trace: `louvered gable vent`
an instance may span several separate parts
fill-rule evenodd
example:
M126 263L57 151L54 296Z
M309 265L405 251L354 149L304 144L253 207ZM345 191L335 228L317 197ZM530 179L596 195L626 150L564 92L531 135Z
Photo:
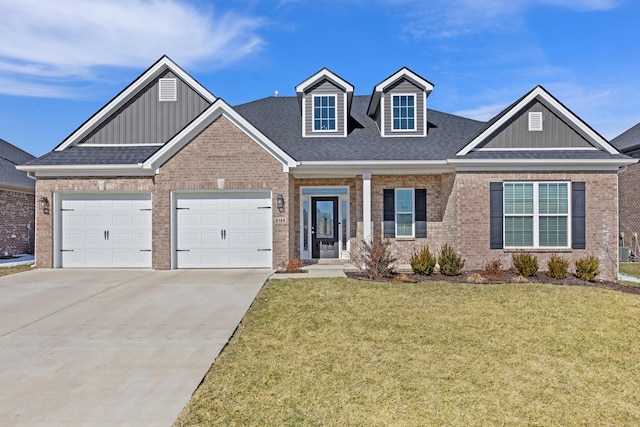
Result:
M542 116L542 112L529 112L528 117L528 130L531 131L542 131L543 129Z
M159 81L159 102L173 102L177 101L177 78L160 78Z

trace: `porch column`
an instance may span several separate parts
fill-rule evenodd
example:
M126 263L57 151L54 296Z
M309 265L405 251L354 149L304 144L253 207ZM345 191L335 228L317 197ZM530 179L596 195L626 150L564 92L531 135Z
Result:
M368 242L372 242L371 217L371 173L363 173L362 177L363 181L363 240Z

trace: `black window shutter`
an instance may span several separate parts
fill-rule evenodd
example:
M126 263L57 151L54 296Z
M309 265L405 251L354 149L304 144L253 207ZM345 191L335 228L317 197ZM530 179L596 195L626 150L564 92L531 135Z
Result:
M502 182L490 182L490 249L503 249L503 186Z
M415 238L427 238L427 217L426 213L427 209L426 204L426 189L415 189Z
M586 190L585 182L573 182L571 186L572 188L572 249L586 249L586 226L585 219L586 215L585 202L585 188Z
M384 228L383 232L385 238L395 238L395 193L394 189L383 189L383 214Z

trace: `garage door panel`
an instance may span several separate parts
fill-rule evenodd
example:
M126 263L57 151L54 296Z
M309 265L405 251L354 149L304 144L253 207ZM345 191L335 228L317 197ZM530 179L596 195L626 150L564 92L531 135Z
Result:
M239 193L235 194L223 193L211 194L193 194L177 195L176 200L177 211L176 216L176 267L181 268L271 267L271 254L268 250L271 246L271 195L267 193ZM258 256L258 249L267 249Z
M63 267L151 267L151 199L149 194L129 195L128 194L63 195L61 202L61 263Z

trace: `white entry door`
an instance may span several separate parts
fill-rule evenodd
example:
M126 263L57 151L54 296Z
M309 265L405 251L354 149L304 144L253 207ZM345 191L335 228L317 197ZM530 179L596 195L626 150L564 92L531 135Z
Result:
M176 197L176 224L175 259L177 268L271 268L272 264L271 246L272 230L271 193L228 193L207 193L181 194Z
M151 198L150 194L122 195L112 193L96 195L63 195L60 202L61 244L61 267L120 267L151 268L152 231Z

